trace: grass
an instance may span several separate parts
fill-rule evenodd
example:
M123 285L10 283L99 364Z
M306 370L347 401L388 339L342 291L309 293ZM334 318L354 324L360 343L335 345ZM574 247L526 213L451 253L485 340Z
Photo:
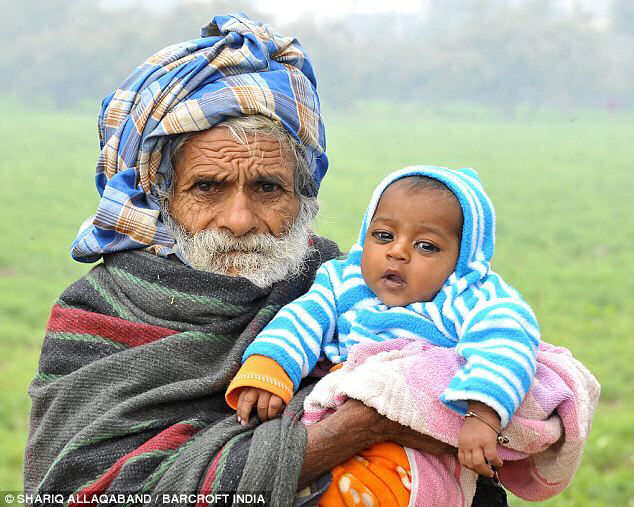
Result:
M477 169L497 209L498 231L494 269L521 291L538 315L545 340L568 347L594 373L602 384L602 397L581 466L568 490L543 505L556 506L634 506L634 364L634 344L629 336L634 327L634 236L633 117L624 114L580 113L571 118L560 115L522 116L510 120L487 114L456 110L441 116L421 110L397 113L385 107L373 106L354 114L331 112L326 117L331 167L320 192L323 204L317 230L347 248L352 244L372 189L387 172L411 164L424 163ZM92 179L98 149L94 117L83 114L35 112L9 106L0 120L0 209L3 218L0 263L0 379L3 395L0 412L0 490L20 490L22 455L27 432L29 403L26 389L36 370L40 346L50 306L62 289L89 268L71 260L67 250L81 222L95 210L97 198ZM513 498L512 506L525 504Z

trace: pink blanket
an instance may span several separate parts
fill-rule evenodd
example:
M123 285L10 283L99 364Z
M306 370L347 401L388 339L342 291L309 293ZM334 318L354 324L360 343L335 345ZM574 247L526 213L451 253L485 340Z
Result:
M595 377L564 348L542 343L538 350L536 375L530 390L509 424L502 432L511 442L504 447L498 446L498 453L505 463L499 471L500 480L505 487L519 497L531 501L542 501L560 493L570 482L580 461L600 392L600 386ZM452 348L435 347L424 342L399 339L382 343L357 345L351 349L348 360L343 367L329 374L320 381L305 401L304 423L309 426L332 412L349 397L359 400L391 419L456 447L463 418L439 401L439 397L463 361ZM454 456L437 457L406 449L412 468L413 480L411 505L470 505L474 494L477 474L461 467Z

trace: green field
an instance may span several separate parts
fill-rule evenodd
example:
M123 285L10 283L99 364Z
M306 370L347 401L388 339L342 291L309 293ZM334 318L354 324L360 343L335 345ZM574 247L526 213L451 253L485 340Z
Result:
M602 396L581 466L574 481L562 495L543 504L553 506L634 506L634 342L631 338L634 322L634 116L625 114L581 113L574 115L519 116L511 120L476 111L460 110L437 113L410 110L396 115L385 106L374 106L357 113L329 113L326 118L331 169L321 189L322 210L317 229L346 248L351 245L372 189L387 172L413 163L476 168L497 208L498 230L494 269L521 292L539 316L544 340L567 347L597 376L602 385ZM19 490L29 405L26 389L37 368L39 349L51 304L64 287L89 268L72 261L67 251L80 223L94 211L97 201L93 183L94 165L98 151L94 114L38 113L8 105L0 119L0 209L2 213L2 247L0 251L0 379L2 394L0 413L0 490Z

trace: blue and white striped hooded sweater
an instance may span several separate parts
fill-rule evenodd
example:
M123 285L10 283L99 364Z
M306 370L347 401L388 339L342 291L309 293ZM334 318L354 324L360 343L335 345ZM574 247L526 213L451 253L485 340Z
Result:
M328 261L318 270L315 281L309 292L284 307L245 351L243 361L255 354L269 357L282 366L297 388L301 379L309 374L319 358L325 356L334 363L345 361L350 347L358 343L402 338L425 339L437 346L452 347L467 361L440 397L443 402L461 414L465 414L468 400L480 401L497 410L504 428L521 402L530 386L535 372L537 351L540 334L535 315L516 290L490 269L495 239L495 214L493 206L483 189L476 172L471 169L452 170L440 167L412 166L388 175L375 190L363 220L358 240L345 259ZM462 208L463 224L460 252L455 268L433 301L413 303L405 307L389 307L382 303L363 280L360 267L363 244L368 227L384 190L397 179L415 175L427 176L441 181L455 194Z

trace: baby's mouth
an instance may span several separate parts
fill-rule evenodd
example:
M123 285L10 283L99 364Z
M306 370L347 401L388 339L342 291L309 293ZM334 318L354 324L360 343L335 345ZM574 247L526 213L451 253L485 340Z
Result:
M390 288L402 288L406 285L406 281L404 279L398 271L389 269L391 270L386 270L382 278L385 285Z

